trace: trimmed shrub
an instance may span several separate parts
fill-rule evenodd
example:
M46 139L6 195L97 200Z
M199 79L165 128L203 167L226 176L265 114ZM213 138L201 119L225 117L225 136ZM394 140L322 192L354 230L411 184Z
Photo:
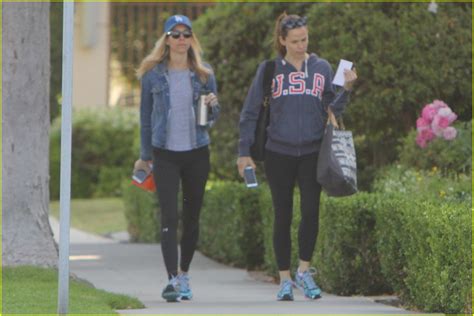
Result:
M258 188L251 190L247 189L242 183L226 182L211 182L206 191L201 217L200 228L199 250L210 257L224 263L246 268L251 269L261 266L263 259L262 223L258 201L258 196L262 189Z
M121 109L83 109L74 111L72 125L72 135L71 194L73 198L82 198L110 196L121 196L121 183L124 178L129 178L134 162L138 156L139 152L134 150L134 143L138 135L138 112L134 110ZM51 128L50 141L50 195L53 200L59 198L60 176L60 149L61 127L60 117L54 121Z
M125 215L127 222L127 230L129 234L131 242L138 242L151 243L160 241L160 227L158 218L159 206L156 194L145 191L131 184L131 179L123 182L122 187L123 195L123 199L125 207Z
M377 294L387 292L390 288L382 274L378 260L374 233L375 221L375 214L374 203L376 199L376 195L360 193L354 196L346 198L330 198L323 194L321 198L319 230L315 253L312 261L318 271L316 278L324 291L341 295L364 294ZM266 189L260 198L260 206L262 210L265 248L265 267L267 272L274 277L278 277L278 269L273 249L273 209L270 191ZM295 190L293 202L293 220L291 230L292 245L291 250L291 273L295 271L299 263L298 246L298 225L301 219L299 192Z
M350 197L335 199L322 195L320 214L320 230L313 262L318 269L317 281L325 291L341 295L365 294L382 294L394 290L407 306L430 312L458 313L471 311L471 242L470 199L441 199L423 192L415 187L412 192L408 191L403 192L393 191L370 193L359 193ZM209 182L201 215L201 229L199 249L208 256L225 263L251 269L263 266L268 273L274 276L279 275L273 249L273 215L271 195L266 183L253 190L246 189L242 183L224 182ZM135 241L157 241L157 222L154 215L158 211L154 196L127 184L124 188L130 232ZM295 189L292 230L291 271L294 272L298 264L297 234L300 217L298 193Z
M405 197L399 196L383 200L377 215L377 247L380 254L382 269L385 275L395 290L406 304L427 312L458 313L468 312L472 311L471 294L471 277L472 273L471 260L471 228L470 203L446 203L442 204L413 199L409 203Z
M376 242L374 234L375 218L374 203L376 199L376 195L360 193L354 196L346 198L330 198L323 194L321 198L319 232L315 251L312 262L316 267L318 272L316 278L324 291L341 295L364 294L379 294L391 290L381 273L376 250ZM260 198L260 206L262 210L265 248L265 267L267 272L274 277L278 277L278 269L273 249L273 209L270 191L266 189ZM291 250L291 273L295 271L299 263L298 246L298 225L301 219L299 191L295 190L293 202L293 220L291 230L292 245Z
M468 309L470 302L466 300L470 295L472 269L471 264L471 231L470 210L468 205L447 204L440 206L427 202L419 202L409 214L404 214L410 218L406 230L403 247L407 260L407 275L405 282L410 290L409 297L411 304L428 312L460 313Z
M375 194L360 193L353 196L344 198L329 198L325 196L322 201L320 219L320 232L314 261L318 268L319 273L317 277L322 288L326 291L341 295L349 295L358 294L367 295L384 293L391 290L381 271L376 245L375 229L376 221L376 210L377 200L383 198Z
M404 209L412 211L411 200L406 198L401 194L386 193L385 197L376 201L377 206L376 219L376 242L378 255L382 272L389 284L402 301L406 301L405 294L408 293L408 289L404 281L407 274L407 260L404 253L402 243L403 235L405 235L406 219L402 214ZM377 196L381 197L384 195L380 194Z

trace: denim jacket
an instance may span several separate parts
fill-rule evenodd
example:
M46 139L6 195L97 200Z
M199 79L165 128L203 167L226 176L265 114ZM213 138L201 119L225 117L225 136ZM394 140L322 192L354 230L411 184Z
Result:
M170 98L169 77L166 63L160 63L144 74L141 80L141 99L140 112L141 134L141 147L140 158L143 160L152 160L152 147L165 149L166 145L167 133L169 129L168 121L170 110ZM196 137L193 144L193 149L205 146L211 143L207 129L213 125L219 114L220 109L219 105L213 106L209 112L207 126L201 126L197 125L196 117L198 102L201 94L213 93L217 96L217 87L215 77L212 72L209 76L208 81L204 84L200 81L198 76L195 72L191 71L191 85L193 89L193 123L196 129L195 135ZM212 70L210 66L206 64L205 66Z

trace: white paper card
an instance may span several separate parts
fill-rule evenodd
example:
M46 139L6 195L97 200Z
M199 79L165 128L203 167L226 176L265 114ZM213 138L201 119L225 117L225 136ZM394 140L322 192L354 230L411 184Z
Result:
M337 69L336 74L334 77L333 82L332 82L334 85L343 86L345 81L344 76L344 70L346 69L351 70L352 68L353 63L349 61L342 59L341 59Z

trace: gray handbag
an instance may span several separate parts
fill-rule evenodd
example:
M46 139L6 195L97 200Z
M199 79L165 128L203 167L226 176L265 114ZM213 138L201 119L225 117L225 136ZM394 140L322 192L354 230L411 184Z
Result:
M341 130L334 128L338 126L333 113L329 111L329 118L318 157L317 174L317 179L328 196L339 197L352 195L357 192L357 172L356 157L353 139L351 131Z

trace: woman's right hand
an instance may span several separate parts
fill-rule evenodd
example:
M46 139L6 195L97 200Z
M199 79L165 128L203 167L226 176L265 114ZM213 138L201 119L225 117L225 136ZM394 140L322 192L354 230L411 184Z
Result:
M218 104L218 100L217 96L213 93L209 93L205 98L205 103L206 103L208 107L213 107L217 105Z
M139 159L134 163L134 167L133 172L135 172L138 170L144 170L148 173L147 174L151 172L152 170L151 165L152 167L152 162L151 160L147 161L145 161L141 159Z
M237 163L238 171L241 177L244 177L244 168L248 166L251 166L255 171L256 167L256 166L253 160L250 156L243 156L238 158Z

